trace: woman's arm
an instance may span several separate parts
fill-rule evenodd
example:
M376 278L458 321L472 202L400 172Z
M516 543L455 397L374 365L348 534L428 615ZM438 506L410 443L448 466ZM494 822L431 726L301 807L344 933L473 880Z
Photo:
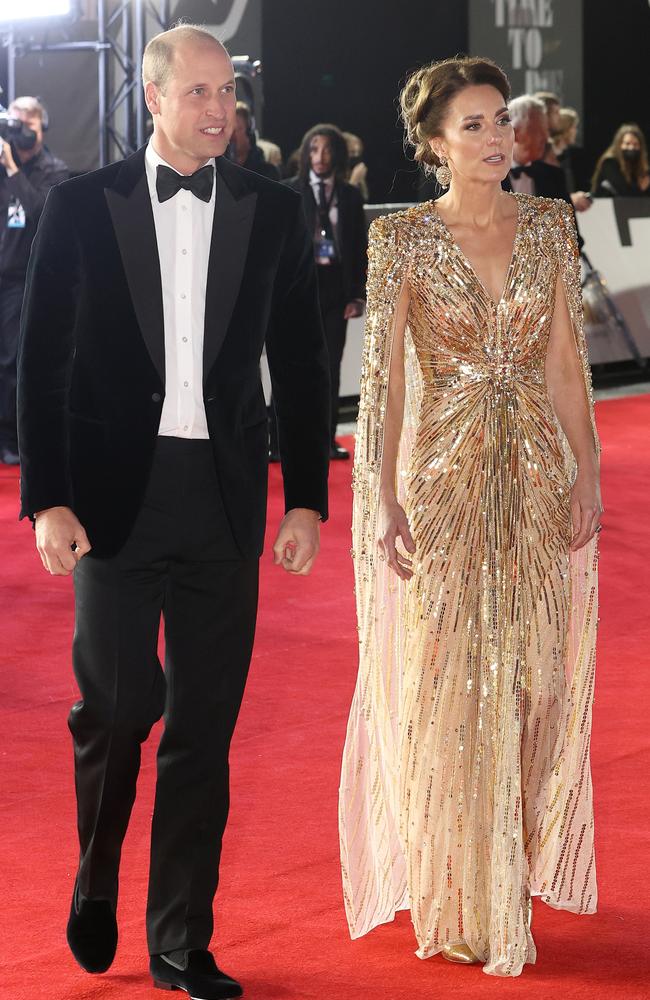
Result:
M575 338L561 278L557 280L555 307L546 358L546 382L553 407L576 460L578 469L576 479L571 492L571 508L574 534L571 543L571 550L579 549L591 539L597 530L602 512L599 477L599 462L582 371L576 347Z
M408 552L415 552L415 546L409 530L406 514L398 502L396 494L396 467L403 420L405 395L404 337L410 300L409 283L405 281L400 292L395 317L389 376L387 406L384 425L384 438L380 484L380 523L379 538L380 558L384 558L401 579L408 580L412 575L410 563L396 548L397 536L401 537L404 546Z

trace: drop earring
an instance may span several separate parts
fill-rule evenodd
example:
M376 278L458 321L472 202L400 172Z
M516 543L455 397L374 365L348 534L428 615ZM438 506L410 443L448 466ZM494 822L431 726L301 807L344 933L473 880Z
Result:
M439 157L440 161L440 165L435 170L435 178L442 188L448 188L451 182L452 176L450 168L447 164L447 160L443 157Z

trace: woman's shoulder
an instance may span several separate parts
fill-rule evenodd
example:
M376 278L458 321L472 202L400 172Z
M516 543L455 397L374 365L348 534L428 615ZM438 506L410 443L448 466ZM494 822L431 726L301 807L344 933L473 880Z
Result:
M372 222L369 229L369 237L372 242L392 242L397 243L426 226L436 214L432 201L415 205L375 218Z
M544 223L551 223L556 221L560 218L564 219L569 218L573 219L573 210L571 204L564 199L524 194L520 193L515 195L526 218L522 221L526 224L537 222Z

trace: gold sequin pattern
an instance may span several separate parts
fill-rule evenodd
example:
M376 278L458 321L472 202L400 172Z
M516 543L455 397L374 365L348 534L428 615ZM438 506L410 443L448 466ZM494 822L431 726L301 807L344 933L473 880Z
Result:
M359 675L348 727L341 782L340 821L344 897L351 934L355 938L409 906L422 959L437 953L447 943L465 940L491 975L517 975L536 955L527 919L528 892L556 907L588 914L596 909L592 795L589 754L597 611L596 543L570 554L569 494L576 468L546 390L544 369L558 274L562 278L592 414L591 382L583 333L578 251L571 209L562 202L517 195L519 215L513 253L500 302L493 301L430 203L374 221L370 235L367 319L354 471L353 545L360 647ZM407 512L416 547L413 580L404 585L377 558L377 506L394 318L403 282L409 282L410 302L405 342L406 405L398 465L398 496Z

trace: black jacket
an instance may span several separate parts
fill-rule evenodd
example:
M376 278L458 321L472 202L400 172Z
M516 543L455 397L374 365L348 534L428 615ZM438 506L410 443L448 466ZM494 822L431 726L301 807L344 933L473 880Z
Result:
M29 263L18 363L18 413L23 517L56 505L71 506L88 532L95 556L107 557L117 553L128 537L145 493L166 389L161 278L142 149L128 159L64 183L50 191ZM204 401L217 474L232 532L244 557L256 556L262 551L266 509L268 434L266 409L258 362L266 339L281 441L286 506L316 509L326 518L329 433L327 360L318 307L311 238L306 230L300 200L283 186L248 172L221 157L217 161L217 191L205 306Z
M608 157L603 161L593 184L592 194L596 197L650 197L650 186L645 190L640 189L637 184L630 184L623 173L616 157Z
M336 192L338 204L338 223L336 236L341 259L345 300L346 304L354 299L365 299L366 295L365 289L367 264L367 230L362 198L359 189L339 179L336 183ZM309 232L313 235L317 222L317 209L309 181L304 182L297 176L284 182L287 186L301 194Z
M26 274L31 246L49 189L69 177L69 169L45 147L37 155L22 165L16 156L16 162L20 169L10 178L4 167L0 166L0 278L14 282L24 282ZM25 226L20 228L7 227L8 209L12 201L20 203L25 215Z
M536 197L557 198L566 201L571 207L575 217L575 213L568 188L564 170L560 167L538 160L528 165L526 172L532 177L535 189L534 193ZM512 191L509 174L502 183L502 187L506 190ZM576 218L576 226L579 248L583 249L584 241L580 234Z

